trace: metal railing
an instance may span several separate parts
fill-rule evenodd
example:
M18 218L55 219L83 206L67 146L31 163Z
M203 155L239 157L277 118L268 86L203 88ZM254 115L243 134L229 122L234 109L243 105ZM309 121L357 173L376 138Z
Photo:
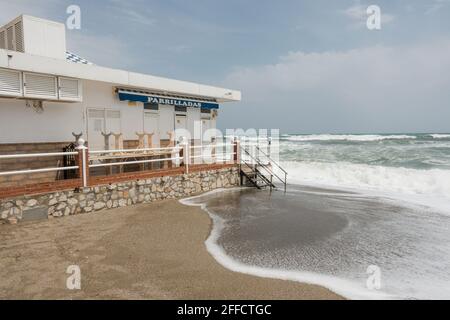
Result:
M189 173L189 167L193 164L198 164L193 160L200 159L200 164L214 164L237 163L240 157L240 153L238 147L238 142L228 143L217 143L191 146L187 141L172 147L144 148L113 150L89 150L83 139L79 139L76 147L76 151L44 153L18 154L0 155L0 160L30 158L60 157L62 158L70 156L75 158L76 165L70 166L64 166L6 171L0 172L0 176L24 175L28 174L75 170L79 173L78 178L80 187L87 187L89 183L90 169L97 168L110 168L116 166L122 166L162 162L173 162L177 168L182 166L185 173ZM191 153L191 152L199 149L199 154Z
M62 171L69 170L79 169L79 166L65 166L61 167L55 167L35 169L26 169L20 170L6 171L0 172L0 176L5 176L26 174L37 173L42 173ZM22 154L0 155L0 160L11 159L36 158L55 157L60 157L72 155L78 155L78 152L56 152L52 153L42 153Z
M273 185L272 177L276 178L283 184L285 193L287 190L287 175L288 175L287 171L280 166L277 162L273 160L270 156L265 153L257 146L253 146L254 150L258 150L269 160L268 165L262 162L259 156L253 155L247 148L243 147L240 149L243 151L244 155L250 158L250 163L246 160L244 156L240 162L250 167L258 174L268 180L271 190ZM284 174L284 178L280 177L272 168L272 163L276 165ZM262 168L270 177L270 181L265 177L263 173L260 172L258 168ZM256 152L253 153L256 154Z
M213 143L211 144L206 144L190 146L188 147L189 151L188 157L189 159L188 163L190 164L193 160L197 159L201 159L203 163L208 163L206 164L215 163L219 163L228 162L232 163L235 161L235 157L237 153L235 149L236 143L221 143L217 144ZM195 150L199 150L200 154L196 154ZM231 152L226 149L230 148L234 151Z
M264 157L266 157L271 165L274 164L277 168L283 172L284 176L284 182L283 182L286 188L287 182L287 178L288 172L276 161L270 157L271 156L267 154L262 150L261 150L259 146L256 146L256 150L263 154ZM278 176L276 177L279 179L280 179Z

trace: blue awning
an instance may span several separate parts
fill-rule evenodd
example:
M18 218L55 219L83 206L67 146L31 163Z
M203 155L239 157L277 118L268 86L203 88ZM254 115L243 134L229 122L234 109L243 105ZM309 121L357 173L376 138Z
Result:
M208 102L196 100L189 100L177 98L156 96L143 93L122 91L120 90L118 91L119 101L127 101L147 103L153 103L157 104L178 106L189 107L195 107L203 109L219 109L219 104L212 102Z

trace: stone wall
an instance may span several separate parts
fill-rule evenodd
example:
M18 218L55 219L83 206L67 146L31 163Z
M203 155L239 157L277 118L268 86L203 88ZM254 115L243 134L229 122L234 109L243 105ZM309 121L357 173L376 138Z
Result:
M224 187L230 187L239 185L239 172L237 167L199 172L183 175L169 176L91 187L78 190L73 190L30 196L24 196L11 199L0 200L0 223L8 222L14 224L21 221L32 220L36 218L51 218L93 212L113 208L124 207L140 203L148 203L159 200L180 198Z

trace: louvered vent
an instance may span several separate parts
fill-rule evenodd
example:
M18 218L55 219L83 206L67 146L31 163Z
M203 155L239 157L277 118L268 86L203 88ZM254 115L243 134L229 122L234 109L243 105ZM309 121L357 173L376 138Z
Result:
M6 49L6 30L2 30L1 32L0 30L0 49Z
M104 119L105 113L104 115L104 110L93 109L89 109L88 113L88 117L91 118L100 118Z
M7 49L10 50L14 50L14 41L13 37L14 33L14 29L13 26L11 26L7 28Z
M27 97L56 99L58 95L57 92L56 77L47 75L34 74L30 73L24 73L24 95Z
M20 21L16 23L14 27L15 35L15 50L19 52L24 52L23 37L23 33L22 22Z
M76 79L66 78L60 77L59 80L59 98L63 100L80 101L81 101L81 95L80 80Z
M111 110L107 110L107 115L105 116L109 119L120 119L120 111Z
M17 71L8 70L4 69L0 69L0 95L7 96L22 96L22 88L21 73Z

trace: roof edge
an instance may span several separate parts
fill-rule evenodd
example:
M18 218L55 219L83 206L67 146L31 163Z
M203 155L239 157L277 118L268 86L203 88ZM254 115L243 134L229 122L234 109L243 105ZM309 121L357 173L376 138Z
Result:
M212 98L219 102L224 102L241 101L241 91L185 81L155 76L128 71L92 65L69 62L65 60L33 55L0 49L0 67L4 68L70 77L87 80L109 83L113 85L146 90L155 90L161 92L199 96Z

